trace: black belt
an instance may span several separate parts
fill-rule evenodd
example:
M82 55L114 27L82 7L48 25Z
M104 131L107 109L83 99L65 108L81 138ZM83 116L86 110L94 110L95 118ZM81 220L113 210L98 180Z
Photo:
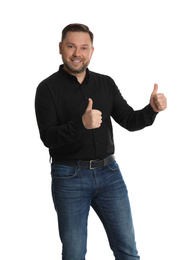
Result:
M53 159L52 162L54 164L60 164L68 166L79 167L87 168L92 169L98 168L109 165L109 164L115 160L115 159L114 155L112 155L104 159L101 160L97 159L99 160L82 161L81 160L75 161L71 160L70 162L70 160L64 161L58 161Z

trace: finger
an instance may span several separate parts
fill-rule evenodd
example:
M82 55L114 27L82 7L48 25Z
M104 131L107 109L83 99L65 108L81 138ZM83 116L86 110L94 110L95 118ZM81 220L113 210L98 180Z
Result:
M102 114L102 112L98 110L94 110L93 108L92 113L93 114L96 116L101 116Z
M166 102L166 96L165 98L164 94L156 94L154 97L154 101L156 102L160 102L158 103L162 102Z
M93 101L90 97L89 99L89 102L86 110L89 111L91 111L93 106Z
M156 95L158 90L158 84L155 83L154 86L153 93L152 91L152 96Z

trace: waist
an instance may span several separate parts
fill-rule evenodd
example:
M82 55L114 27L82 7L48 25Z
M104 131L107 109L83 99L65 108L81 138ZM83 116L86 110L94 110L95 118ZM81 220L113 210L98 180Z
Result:
M79 167L93 169L98 168L109 165L109 164L115 160L115 159L114 155L110 155L104 159L99 160L91 160L87 161L79 160L70 160L58 161L54 159L52 159L52 164L59 164L68 166Z

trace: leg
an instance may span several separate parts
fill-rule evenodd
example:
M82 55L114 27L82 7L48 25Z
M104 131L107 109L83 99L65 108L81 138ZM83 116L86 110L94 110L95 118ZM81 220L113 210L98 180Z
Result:
M80 170L74 167L70 167L61 165L52 165L52 169L51 173L52 177L52 192L55 208L57 212L58 217L59 231L60 236L63 247L62 254L62 260L85 260L86 249L87 235L87 221L91 200L87 195L85 189L83 189L84 183L84 179L81 175Z
M132 219L130 206L127 189L117 164L113 162L101 172L97 172L96 175L98 179L102 179L102 186L96 196L92 202L92 206L100 218L104 226L107 233L110 244L110 246L114 253L116 260L136 260L140 259L137 252L135 240L133 223Z

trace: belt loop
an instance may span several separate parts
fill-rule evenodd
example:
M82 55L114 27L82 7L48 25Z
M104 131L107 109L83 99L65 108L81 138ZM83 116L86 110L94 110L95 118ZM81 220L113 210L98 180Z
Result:
M77 169L80 169L81 166L80 165L81 160L80 160L78 161L77 162Z
M107 160L108 161L106 157L104 160L104 168L107 164Z

